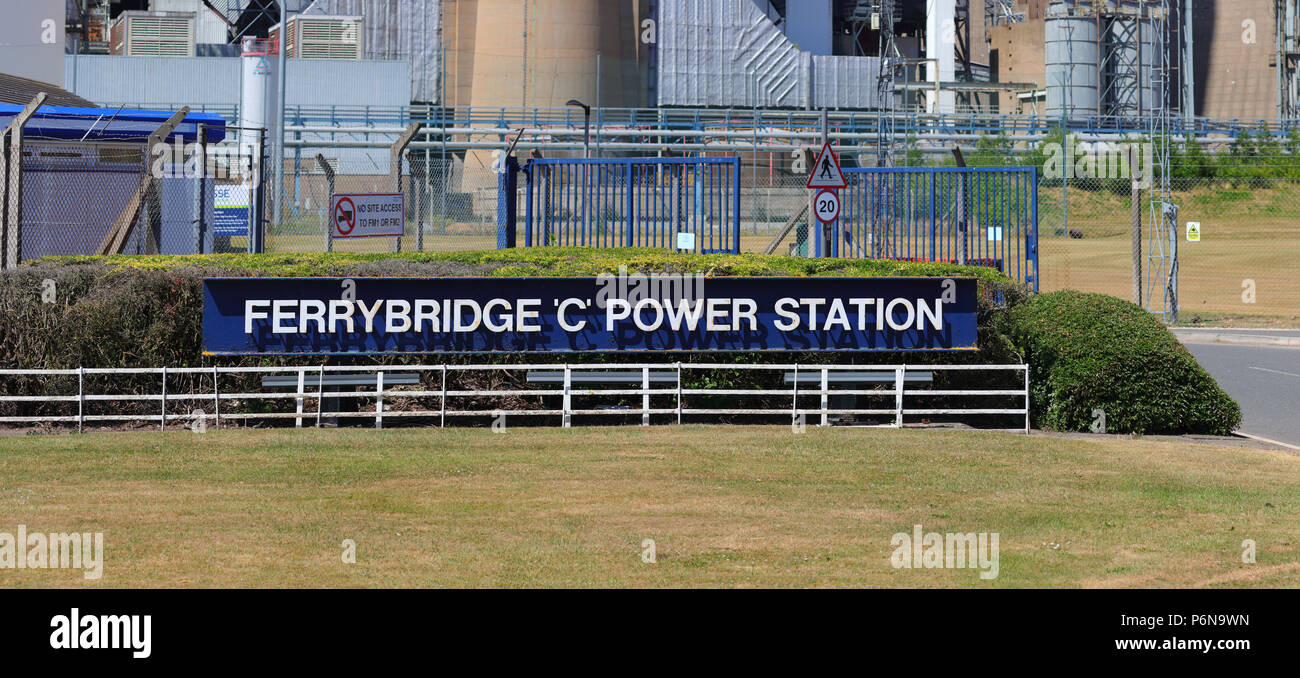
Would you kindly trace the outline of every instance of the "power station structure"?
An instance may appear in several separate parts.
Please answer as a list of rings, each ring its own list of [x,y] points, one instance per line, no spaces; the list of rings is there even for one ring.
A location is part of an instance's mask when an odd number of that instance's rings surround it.
[[[1082,133],[1095,142],[1141,135],[1153,141],[1156,184],[1142,198],[1151,225],[1134,270],[1142,298],[1177,299],[1176,208],[1169,199],[1169,138],[1188,134],[1198,143],[1225,145],[1244,129],[1287,133],[1300,117],[1300,0],[334,0],[68,0],[67,35],[76,37],[65,59],[68,89],[105,107],[176,109],[178,104],[212,106],[240,132],[234,137],[242,153],[270,155],[276,174],[292,172],[292,187],[277,178],[274,199],[295,211],[320,209],[300,195],[299,177],[319,165],[331,180],[344,164],[382,184],[406,170],[442,195],[488,192],[508,138],[553,160],[591,153],[599,159],[652,155],[743,154],[750,175],[772,174],[795,166],[790,154],[824,138],[843,149],[848,170],[913,164],[913,150],[942,154],[999,134],[1026,150],[1057,131]],[[413,126],[409,155],[389,154],[386,144]]]
[[[1048,9],[1045,23],[1045,42],[1046,115],[1050,118],[1077,118],[1101,116],[1126,117],[1160,116],[1171,110],[1184,108],[1183,103],[1193,99],[1191,74],[1191,52],[1182,44],[1186,33],[1181,20],[1190,18],[1186,11],[1187,1],[1181,8],[1167,0],[1105,0],[1056,0]]]
[[[239,59],[243,37],[272,38],[282,5],[289,18],[289,58],[300,66],[287,72],[286,108],[329,106],[339,126],[380,116],[350,113],[350,109],[414,106],[503,110],[507,119],[542,116],[574,99],[592,107],[598,123],[617,118],[616,110],[763,110],[896,113],[871,119],[887,143],[895,127],[911,134],[936,128],[921,116],[1025,117],[1032,132],[1058,124],[1110,118],[1122,134],[1143,131],[1140,119],[1170,107],[1177,131],[1200,134],[1195,118],[1288,121],[1300,117],[1300,17],[1295,0],[603,0],[166,0],[71,0],[67,23],[71,45],[62,86],[104,105],[211,104],[238,107],[238,88],[211,88],[212,58]],[[377,96],[363,86],[388,82],[384,63],[402,65],[410,90]],[[339,80],[331,86],[296,84],[299,77],[315,77],[337,65]],[[398,111],[408,119],[432,119]],[[1163,49],[1165,69],[1156,63]]]

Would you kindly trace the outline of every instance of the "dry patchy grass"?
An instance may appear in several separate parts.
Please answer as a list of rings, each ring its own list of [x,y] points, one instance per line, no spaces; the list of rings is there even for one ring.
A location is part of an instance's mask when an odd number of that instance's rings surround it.
[[[781,427],[691,427],[516,429],[497,435],[485,429],[325,430],[0,437],[0,530],[105,532],[104,577],[91,583],[72,570],[0,570],[2,586],[213,587],[567,586],[662,587],[1003,586],[1295,586],[1300,576],[1300,458],[1279,452],[1138,440],[1079,440],[968,432],[813,429],[799,436]],[[889,562],[891,536],[916,524],[937,532],[999,532],[1000,577],[981,581],[976,570],[897,570]],[[1243,565],[1240,542],[1249,537],[1258,543],[1258,564]],[[357,541],[358,563],[342,563],[342,540]],[[641,562],[643,539],[656,540],[658,563]]]

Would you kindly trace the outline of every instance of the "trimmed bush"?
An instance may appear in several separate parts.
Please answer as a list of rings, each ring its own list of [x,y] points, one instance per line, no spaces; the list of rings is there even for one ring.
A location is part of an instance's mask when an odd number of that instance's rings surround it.
[[[826,363],[1003,363],[1017,360],[1007,336],[1007,305],[1024,297],[1018,285],[992,269],[929,263],[816,259],[750,255],[687,255],[648,249],[600,250],[573,248],[535,248],[451,253],[255,255],[92,257],[51,258],[0,273],[0,368],[159,367],[290,365],[361,365],[439,363],[558,363],[575,359],[573,354],[536,355],[503,353],[453,355],[201,356],[202,281],[205,277],[290,276],[356,277],[593,276],[626,268],[631,273],[702,273],[709,276],[967,276],[979,279],[979,351],[856,354],[818,353],[781,354],[769,353],[642,353],[636,359],[643,362]],[[49,395],[76,392],[75,377],[16,377],[0,380],[0,395]],[[780,373],[712,372],[707,378],[730,388],[781,387]],[[0,403],[0,415],[66,414],[66,407],[12,402]],[[114,377],[114,388],[125,393],[156,392],[158,376]],[[470,390],[490,387],[489,381],[504,378],[491,372],[458,374],[452,387]],[[261,390],[256,375],[223,377],[222,387],[232,392]],[[152,413],[153,404],[99,403],[96,411]],[[283,412],[293,401],[282,400],[272,404],[231,402],[231,411],[271,407]],[[206,379],[202,375],[176,375],[168,382],[183,391]],[[589,363],[626,362],[626,355],[605,353],[580,356]],[[943,376],[951,388],[964,388],[968,372]],[[754,407],[781,408],[789,404],[788,396],[774,397]],[[694,388],[702,377],[687,374],[686,387]],[[520,401],[511,407],[527,410],[529,403]]]
[[[1027,301],[1021,287],[992,269],[938,263],[804,258],[751,255],[687,255],[648,249],[533,248],[450,253],[209,255],[203,256],[70,257],[41,260],[0,274],[0,368],[151,367],[165,366],[426,363],[429,356],[201,356],[202,279],[206,277],[285,276],[354,277],[593,276],[625,268],[634,273],[702,273],[711,276],[972,276],[979,281],[979,351],[844,354],[641,354],[639,361],[730,362],[969,364],[1030,361],[1034,422],[1048,429],[1087,431],[1095,408],[1105,410],[1109,431],[1160,433],[1229,433],[1241,417],[1237,406],[1155,318],[1139,308],[1115,298],[1070,292],[1044,294]],[[574,359],[572,355],[481,354],[439,357],[438,362],[558,362]],[[4,391],[10,394],[52,393],[68,387],[54,379],[11,379]],[[731,375],[714,375],[741,389],[756,382],[752,371],[738,371]],[[946,388],[965,388],[965,372],[944,376]],[[591,362],[620,362],[619,354],[593,354],[582,358]],[[152,377],[142,378],[140,389],[153,388]],[[7,413],[18,408],[12,402],[0,408]]]
[[[990,302],[997,296],[1007,302],[1023,297],[1017,285],[993,269],[946,264],[747,255],[688,255],[650,249],[531,248],[444,253],[356,254],[343,253],[246,255],[71,257],[48,258],[0,274],[0,368],[153,367],[186,367],[212,365],[320,364],[322,357],[238,357],[201,355],[202,281],[205,277],[363,277],[592,276],[618,273],[621,265],[633,273],[701,273],[710,276],[963,276],[979,278],[981,291],[979,343],[991,349],[975,353],[910,355],[908,362],[983,362],[1008,360],[1004,305]],[[326,363],[394,363],[429,360],[414,356],[341,356],[324,358]],[[472,356],[475,361],[511,362],[511,355]],[[827,362],[837,355],[798,356],[803,362]],[[53,281],[54,303],[44,301],[45,280]],[[898,356],[872,353],[870,360],[888,363]],[[689,354],[673,354],[669,361],[690,360]],[[543,356],[530,356],[528,361],[545,361]]]
[[[1094,409],[1105,412],[1106,431],[1118,433],[1167,433],[1230,434],[1240,421],[1240,408],[1156,317],[1130,302],[1104,295],[1065,291],[1040,294],[1012,311],[1011,333],[1031,366],[1032,418],[1036,426],[1062,431],[1088,431],[1094,420]]]

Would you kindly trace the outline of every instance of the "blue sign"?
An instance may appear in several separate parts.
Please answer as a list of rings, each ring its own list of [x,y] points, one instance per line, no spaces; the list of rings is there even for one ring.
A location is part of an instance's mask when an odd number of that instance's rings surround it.
[[[203,341],[205,354],[366,354],[468,352],[803,351],[895,351],[976,349],[977,340],[977,280],[970,278],[706,278],[700,275],[623,275],[592,278],[265,278],[207,279],[204,283]]]
[[[229,185],[214,187],[214,194],[213,205],[214,209],[213,228],[213,235],[233,237],[248,236],[250,197],[250,192],[248,186]]]

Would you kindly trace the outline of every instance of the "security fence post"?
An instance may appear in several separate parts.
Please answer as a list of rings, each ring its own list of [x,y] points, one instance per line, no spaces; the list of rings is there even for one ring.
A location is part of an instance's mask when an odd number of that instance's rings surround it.
[[[4,171],[0,176],[4,181],[3,190],[4,198],[0,224],[0,269],[16,268],[21,261],[22,197],[22,143],[23,129],[30,119],[45,101],[48,95],[42,92],[37,94],[25,108],[17,114],[10,124],[0,135],[4,154]]]
[[[204,254],[206,203],[205,199],[207,174],[206,167],[206,156],[204,139],[205,133],[205,126],[201,123],[196,126],[196,140],[194,161],[197,169],[197,175],[195,179],[194,220],[195,227],[194,232],[195,237],[194,252],[198,254]]]

